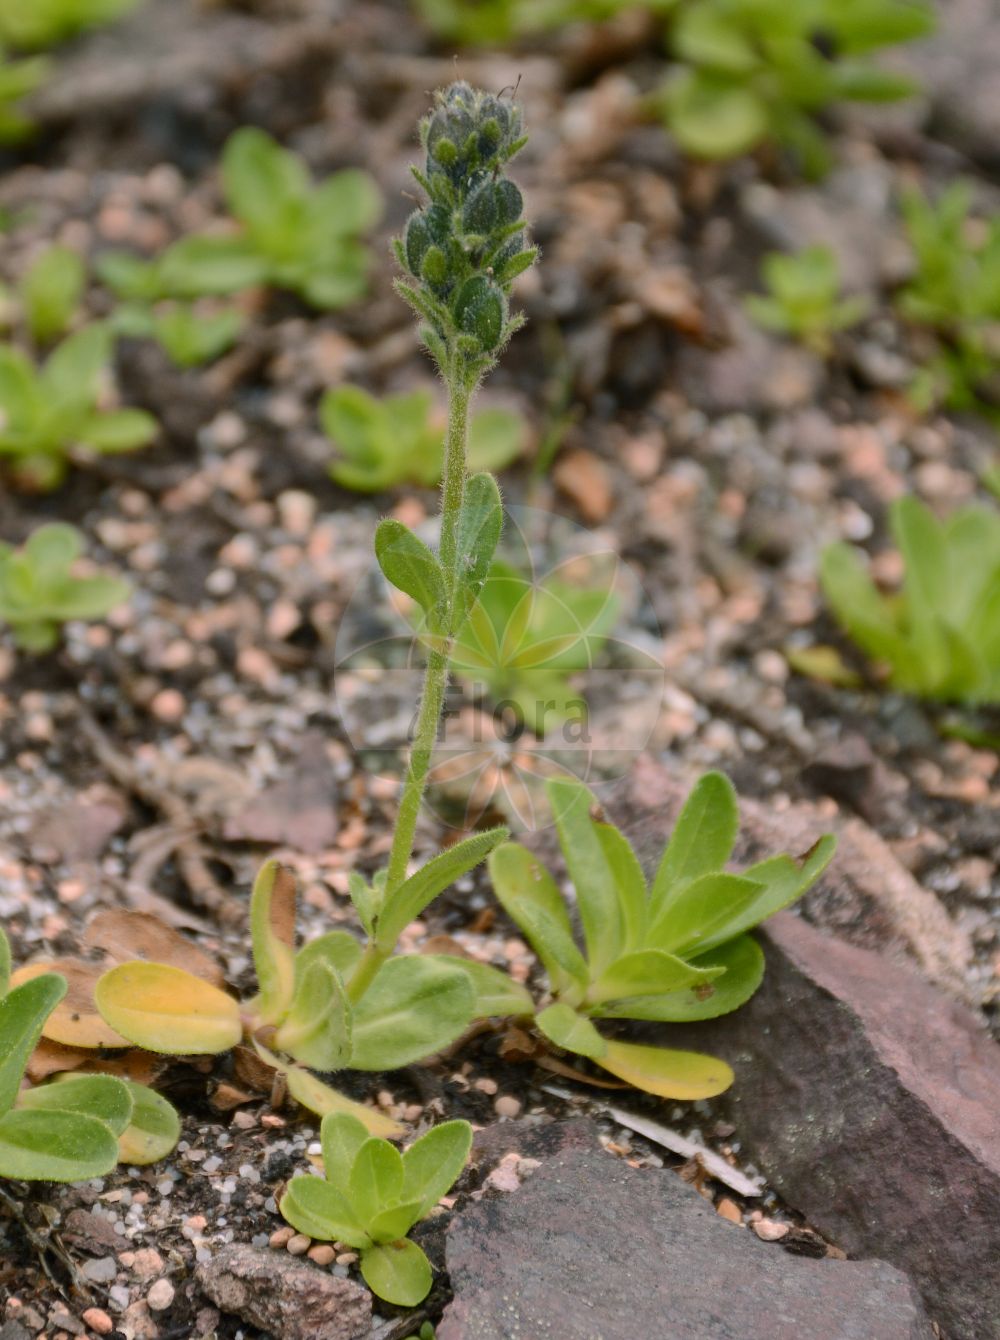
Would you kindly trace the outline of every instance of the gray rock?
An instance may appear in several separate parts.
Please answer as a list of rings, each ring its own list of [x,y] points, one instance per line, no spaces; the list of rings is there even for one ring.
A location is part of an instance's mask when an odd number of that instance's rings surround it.
[[[721,1220],[700,1196],[673,1174],[651,1169],[635,1169],[603,1152],[572,1151],[545,1163],[518,1192],[486,1200],[455,1218],[447,1237],[447,1262],[455,1295],[437,1330],[438,1340],[669,1340],[874,1340],[931,1340],[933,1333],[910,1283],[900,1272],[880,1261],[805,1260],[760,1242],[746,1230]]]
[[[210,1261],[197,1268],[198,1283],[209,1299],[222,1311],[238,1315],[241,1319],[283,1340],[355,1340],[370,1333],[372,1303],[370,1293],[361,1286],[280,1251],[235,1244],[221,1248]]]
[[[782,913],[758,934],[768,960],[763,986],[745,1007],[721,1020],[669,1030],[670,1045],[689,1046],[725,1057],[738,1075],[727,1101],[746,1147],[765,1170],[770,1182],[817,1227],[853,1255],[877,1254],[910,1274],[931,1314],[953,1340],[979,1340],[1000,1335],[1000,1052],[970,1011],[936,991],[909,968],[821,933],[790,913]]]

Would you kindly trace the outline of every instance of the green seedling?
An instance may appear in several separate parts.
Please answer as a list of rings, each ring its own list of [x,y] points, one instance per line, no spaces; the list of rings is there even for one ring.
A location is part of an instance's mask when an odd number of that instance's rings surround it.
[[[799,340],[824,357],[831,352],[833,334],[856,324],[866,316],[870,308],[869,302],[861,295],[841,299],[839,269],[834,254],[826,247],[809,247],[793,256],[773,252],[764,259],[762,270],[768,296],[749,296],[745,302],[749,314],[764,329]]]
[[[90,28],[112,22],[134,8],[139,0],[0,0],[0,39],[21,50],[39,50],[59,44]]]
[[[566,778],[549,781],[548,791],[583,930],[582,946],[578,943],[564,899],[552,877],[526,849],[510,842],[490,856],[490,874],[498,899],[534,949],[547,972],[550,996],[533,1011],[536,1028],[554,1045],[589,1060],[636,1087],[669,1099],[701,1099],[721,1093],[734,1078],[726,1063],[706,1055],[620,1041],[601,1032],[594,1021],[630,1019],[685,1023],[717,1017],[740,1007],[759,986],[765,966],[762,951],[748,931],[805,893],[833,857],[834,837],[824,836],[801,860],[779,854],[735,874],[725,871],[737,836],[738,814],[733,787],[723,775],[709,772],[696,784],[680,815],[650,886],[627,839],[613,826],[596,818],[600,805],[583,784]]]
[[[134,450],[150,442],[158,430],[155,418],[140,409],[107,410],[101,407],[102,389],[112,355],[112,336],[106,325],[93,324],[73,334],[57,346],[41,367],[36,367],[22,352],[10,345],[0,346],[0,464],[7,458],[16,481],[36,489],[51,489],[63,481],[77,447],[96,454],[112,454]]]
[[[179,240],[150,262],[122,252],[106,252],[96,260],[99,275],[121,300],[148,304],[164,300],[229,295],[261,284],[292,291],[316,309],[328,310],[343,307],[363,295],[367,286],[369,254],[361,238],[375,226],[381,214],[381,198],[371,176],[360,169],[345,169],[314,185],[305,162],[258,129],[246,127],[235,132],[226,143],[222,160],[222,184],[226,202],[239,227],[228,234],[197,234]]]
[[[212,362],[233,347],[243,326],[244,316],[236,307],[204,312],[193,302],[168,302],[149,305],[134,301],[121,304],[112,315],[111,323],[117,334],[133,338],[152,338],[159,344],[173,364],[180,368],[198,367]]]
[[[74,527],[60,523],[49,523],[36,529],[18,551],[0,542],[0,622],[10,626],[16,645],[27,652],[46,652],[57,645],[62,624],[70,620],[98,620],[129,598],[130,588],[123,580],[107,575],[75,575],[74,568],[83,551],[83,537]]]
[[[821,557],[821,581],[826,599],[843,629],[879,667],[884,679],[895,689],[924,698],[972,705],[1000,703],[1000,513],[989,505],[960,508],[942,523],[915,497],[897,499],[890,511],[891,529],[905,565],[904,584],[897,596],[879,593],[856,550],[844,543],[828,547]]]
[[[516,714],[518,724],[542,739],[550,728],[585,713],[586,707],[572,683],[572,675],[592,668],[618,618],[619,602],[613,587],[614,571],[605,582],[598,570],[594,583],[580,586],[558,570],[535,582],[505,562],[494,560],[479,599],[455,641],[452,667],[463,680],[484,692],[495,703],[503,703]]]
[[[415,1306],[427,1296],[432,1282],[432,1268],[423,1250],[405,1236],[416,1223],[427,1217],[464,1169],[472,1143],[472,1127],[459,1119],[434,1127],[401,1153],[386,1140],[370,1137],[362,1124],[351,1116],[329,1115],[321,1123],[321,1140],[325,1177],[299,1176],[292,1179],[280,1203],[281,1214],[300,1232],[321,1240],[340,1240],[359,1251],[362,1277],[377,1296],[397,1306]]]
[[[915,263],[914,275],[898,294],[898,308],[909,321],[935,332],[939,347],[929,366],[923,369],[913,388],[914,397],[924,409],[939,401],[952,409],[978,409],[986,402],[998,403],[997,383],[1000,355],[1000,216],[982,221],[971,218],[972,186],[967,181],[954,182],[935,203],[915,190],[904,195],[902,206],[904,220]]]
[[[669,49],[679,68],[658,95],[659,106],[667,125],[685,151],[701,159],[727,159],[744,153],[769,140],[789,148],[811,175],[820,175],[829,165],[829,152],[815,116],[841,100],[886,101],[907,97],[915,90],[912,82],[881,68],[869,58],[882,47],[923,37],[934,30],[934,16],[928,4],[904,0],[766,0],[690,0],[679,9],[669,34]]]
[[[11,145],[21,143],[34,133],[35,127],[29,116],[22,111],[20,105],[23,100],[43,84],[51,69],[49,61],[42,57],[14,60],[8,58],[2,43],[0,43],[0,144]]]
[[[39,1087],[25,1087],[24,1074],[47,1020],[66,995],[67,981],[57,973],[44,972],[12,986],[9,942],[0,929],[0,1176],[19,1180],[80,1181],[109,1173],[120,1159],[138,1163],[162,1158],[175,1145],[180,1126],[171,1106],[143,1085],[100,1074],[63,1075]]]
[[[341,486],[360,492],[384,492],[406,482],[430,488],[440,482],[444,459],[444,426],[434,419],[432,396],[424,390],[377,399],[358,387],[345,385],[326,391],[318,409],[322,426],[340,455],[330,468],[331,477]],[[500,470],[522,453],[526,432],[522,418],[510,411],[498,408],[483,410],[472,416],[469,426],[468,457],[471,470]]]
[[[66,333],[78,309],[86,281],[85,265],[78,253],[64,246],[53,245],[40,254],[25,271],[13,294],[13,300],[26,334],[35,345],[49,345]]]
[[[526,35],[562,28],[571,24],[606,22],[623,13],[640,9],[657,15],[669,13],[678,0],[479,0],[472,4],[465,0],[414,0],[419,17],[439,36],[464,45],[498,45]]]

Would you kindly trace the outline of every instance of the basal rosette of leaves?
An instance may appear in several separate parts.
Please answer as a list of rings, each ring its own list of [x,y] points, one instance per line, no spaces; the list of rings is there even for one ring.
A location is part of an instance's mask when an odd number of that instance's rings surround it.
[[[424,169],[411,169],[430,202],[410,215],[403,238],[394,244],[399,263],[416,282],[396,281],[399,291],[423,320],[420,335],[450,385],[458,378],[469,393],[494,363],[513,332],[523,324],[523,317],[510,315],[508,299],[514,279],[533,264],[538,250],[528,246],[521,191],[503,171],[525,142],[518,104],[457,82],[437,95],[436,109],[420,123],[420,136],[426,156]]]
[[[938,345],[927,364],[921,368],[911,390],[917,405],[924,410],[938,403],[955,410],[993,410],[1000,400],[1000,216],[977,220],[973,217],[973,186],[960,179],[933,201],[914,189],[905,194],[902,201],[903,218],[914,261],[914,272],[897,296],[897,308],[911,324],[933,332]]]
[[[281,1213],[298,1231],[321,1240],[339,1240],[359,1250],[361,1274],[376,1295],[395,1305],[413,1307],[426,1296],[432,1284],[431,1266],[423,1250],[405,1236],[416,1223],[427,1216],[463,1171],[471,1147],[472,1127],[463,1120],[448,1121],[432,1128],[400,1154],[388,1141],[370,1136],[364,1125],[352,1116],[331,1114],[320,1124],[324,1177],[302,1176],[292,1178],[280,1203]]]
[[[136,408],[106,409],[101,403],[113,353],[111,329],[100,322],[80,329],[57,345],[41,366],[36,366],[21,349],[0,344],[0,468],[6,466],[15,482],[34,489],[49,490],[62,482],[79,451],[101,455],[132,451],[152,441],[159,428],[154,417]]]
[[[725,870],[737,836],[738,816],[734,789],[723,775],[709,772],[695,785],[683,809],[650,885],[628,840],[612,825],[597,818],[599,804],[584,784],[566,778],[550,781],[548,790],[582,928],[579,941],[565,900],[553,878],[525,848],[511,842],[496,849],[488,864],[496,896],[539,956],[548,978],[549,995],[532,1006],[536,1028],[555,1046],[585,1058],[636,1087],[669,1099],[698,1099],[716,1095],[731,1085],[734,1073],[724,1062],[708,1055],[622,1041],[599,1030],[598,1022],[625,1019],[688,1023],[724,1015],[744,1004],[759,986],[764,970],[763,953],[748,931],[804,894],[831,860],[836,840],[826,835],[804,857],[774,856],[733,874]]]
[[[262,285],[289,290],[319,310],[335,310],[356,300],[366,292],[371,256],[362,238],[374,227],[382,213],[382,198],[371,176],[361,169],[345,168],[315,183],[304,160],[255,127],[242,127],[229,138],[223,151],[221,169],[224,199],[238,226],[231,232],[193,234],[176,241],[153,260],[144,260],[124,251],[108,251],[98,256],[96,266],[101,279],[132,309],[125,319],[138,326],[143,311],[164,301],[219,297]],[[162,339],[163,310],[146,315],[152,332]],[[192,345],[189,331],[183,345]]]
[[[766,296],[752,295],[746,299],[746,308],[753,320],[764,329],[798,339],[824,357],[831,353],[834,334],[857,324],[870,311],[870,303],[864,295],[841,297],[841,279],[835,255],[828,247],[808,247],[793,255],[771,253],[763,259],[762,274],[767,290]]]
[[[913,82],[881,67],[870,58],[883,47],[924,37],[935,29],[934,10],[918,0],[752,0],[689,0],[679,6],[669,28],[668,49],[678,68],[657,97],[666,123],[684,150],[699,158],[724,159],[742,154],[771,139],[791,150],[809,174],[819,175],[829,166],[830,154],[816,115],[839,100],[890,101],[910,96],[915,90]]]
[[[83,537],[74,527],[61,523],[50,523],[36,528],[19,550],[0,542],[0,624],[9,624],[16,645],[24,651],[41,652],[51,650],[58,642],[62,623],[71,620],[95,620],[103,617],[129,597],[130,587],[123,579],[103,574],[77,575],[73,569],[83,550]]]
[[[820,573],[824,594],[838,622],[857,645],[881,669],[882,677],[892,688],[924,698],[970,705],[1000,704],[1000,511],[987,504],[960,508],[941,521],[914,496],[895,500],[890,509],[890,527],[905,566],[902,590],[892,595],[880,593],[857,550],[843,542],[827,548],[822,555]]]
[[[99,1073],[58,1074],[46,1084],[28,1085],[24,1075],[48,1022],[67,995],[67,980],[59,973],[44,971],[26,975],[12,974],[9,941],[0,928],[0,1176],[22,1180],[81,1181],[109,1173],[119,1161],[139,1164],[157,1161],[171,1151],[179,1135],[179,1119],[167,1101],[142,1084]]]
[[[330,475],[340,486],[360,492],[382,492],[408,482],[430,488],[440,482],[444,464],[445,426],[434,417],[432,396],[423,389],[378,399],[355,385],[341,385],[325,392],[318,407],[321,425],[338,450],[338,458],[330,465]],[[527,428],[523,419],[512,411],[497,407],[480,410],[472,415],[469,422],[468,465],[474,471],[500,470],[514,461],[524,449]]]

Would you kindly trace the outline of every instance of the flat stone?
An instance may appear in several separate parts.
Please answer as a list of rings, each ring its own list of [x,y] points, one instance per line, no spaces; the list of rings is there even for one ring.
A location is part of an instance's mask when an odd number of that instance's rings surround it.
[[[908,1272],[950,1340],[979,1340],[1000,1333],[1000,1053],[972,1012],[934,989],[908,967],[825,935],[788,911],[771,920],[758,935],[768,962],[762,987],[745,1007],[723,1019],[660,1031],[663,1040],[725,1057],[738,1076],[726,1100],[744,1144],[775,1186],[815,1227],[853,1255],[877,1255]]]
[[[198,1283],[209,1299],[224,1312],[235,1314],[248,1323],[285,1340],[353,1340],[369,1334],[373,1301],[368,1290],[349,1280],[331,1274],[286,1253],[236,1244],[218,1249],[212,1260],[201,1265],[197,1272]]]
[[[802,1340],[931,1340],[933,1333],[907,1277],[881,1261],[808,1260],[791,1255],[726,1221],[676,1175],[654,1169],[636,1169],[604,1152],[570,1151],[547,1162],[516,1192],[487,1199],[456,1217],[447,1234],[447,1263],[455,1296],[437,1329],[438,1340],[630,1340],[674,1336],[691,1340]]]
[[[523,1158],[544,1160],[572,1150],[600,1150],[599,1131],[596,1122],[585,1116],[562,1121],[536,1122],[525,1120],[497,1122],[475,1131],[470,1162],[480,1171],[488,1172],[508,1154],[514,1153]]]

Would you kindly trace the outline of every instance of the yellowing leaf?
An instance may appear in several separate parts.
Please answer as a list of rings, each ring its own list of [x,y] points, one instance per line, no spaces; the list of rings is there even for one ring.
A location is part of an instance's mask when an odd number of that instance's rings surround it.
[[[271,859],[264,864],[256,878],[252,892],[250,914],[254,964],[260,988],[256,1009],[262,1022],[271,1024],[280,1022],[291,1003],[295,977],[294,960],[294,928],[296,893],[296,883],[293,871]]]
[[[378,1110],[352,1100],[323,1082],[301,1067],[287,1064],[256,1040],[254,1046],[261,1059],[284,1076],[291,1096],[313,1113],[322,1117],[331,1113],[346,1113],[359,1119],[371,1135],[396,1140],[404,1134],[404,1127]]]
[[[121,965],[104,974],[96,986],[95,997],[102,1014],[128,1041],[152,1051],[175,1055],[220,1053],[236,1045],[243,1035],[238,1001],[182,969],[160,964],[134,962]]]
[[[92,1049],[126,1047],[128,1043],[99,1012],[95,1004],[95,989],[102,972],[102,965],[67,959],[58,959],[25,965],[12,974],[11,983],[14,987],[48,972],[54,972],[64,977],[67,983],[67,994],[48,1018],[43,1028],[43,1037],[66,1046]]]
[[[635,1087],[662,1097],[687,1101],[708,1098],[724,1092],[733,1083],[734,1075],[730,1067],[720,1059],[703,1054],[607,1040],[605,1054],[597,1060],[597,1064]]]

